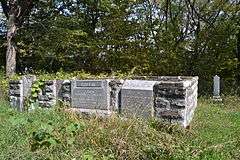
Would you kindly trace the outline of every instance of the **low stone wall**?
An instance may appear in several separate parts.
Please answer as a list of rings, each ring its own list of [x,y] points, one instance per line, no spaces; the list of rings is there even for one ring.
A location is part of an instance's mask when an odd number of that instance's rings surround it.
[[[20,80],[11,80],[9,83],[9,96],[10,104],[11,106],[16,108],[20,111],[24,111],[24,107],[25,101],[30,95],[30,91],[33,83],[36,79],[36,77],[34,76],[25,76]]]
[[[198,77],[142,77],[131,80],[115,79],[93,80],[50,80],[44,82],[36,98],[37,104],[42,107],[49,108],[56,105],[57,101],[61,101],[68,105],[72,110],[87,113],[96,113],[102,115],[108,115],[114,113],[119,113],[128,116],[134,116],[146,118],[153,117],[172,123],[180,123],[183,127],[187,127],[191,122],[197,103],[197,99]],[[24,76],[21,80],[15,81],[10,81],[9,87],[10,105],[23,112],[27,108],[24,104],[26,98],[30,96],[31,87],[36,78],[32,76],[28,77]]]
[[[163,77],[165,78],[159,80],[154,86],[154,104],[155,116],[162,119],[172,122],[177,122],[181,124],[185,127],[187,127],[192,119],[194,111],[197,105],[197,94],[198,78],[196,77],[190,78],[192,77]]]

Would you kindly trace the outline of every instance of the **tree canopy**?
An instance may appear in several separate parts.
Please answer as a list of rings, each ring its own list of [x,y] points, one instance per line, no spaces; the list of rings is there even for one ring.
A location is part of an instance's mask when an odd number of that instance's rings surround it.
[[[28,10],[30,13],[23,16],[24,20],[21,25],[14,39],[16,43],[17,53],[17,71],[21,72],[27,68],[31,68],[35,71],[41,70],[50,72],[61,70],[69,71],[76,70],[85,70],[92,73],[107,72],[127,72],[134,71],[134,73],[144,75],[198,75],[203,80],[207,80],[211,79],[213,75],[218,74],[223,77],[231,83],[240,81],[239,65],[240,53],[240,2],[237,0],[164,0],[160,1],[144,0],[44,0],[39,1],[34,1],[34,6]],[[1,44],[0,49],[1,57],[5,57],[6,45],[3,43],[7,40],[5,35],[7,22],[2,13],[0,15]]]

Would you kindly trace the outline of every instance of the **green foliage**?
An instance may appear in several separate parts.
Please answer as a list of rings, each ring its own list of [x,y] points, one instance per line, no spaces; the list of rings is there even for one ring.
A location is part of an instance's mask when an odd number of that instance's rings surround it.
[[[73,113],[65,112],[64,108],[58,108],[45,110],[40,108],[30,113],[19,113],[11,109],[6,102],[1,102],[0,109],[0,126],[1,128],[0,137],[3,141],[0,141],[0,159],[12,159],[16,158],[23,159],[88,159],[101,159],[105,160],[118,159],[217,159],[238,159],[240,151],[239,144],[240,121],[239,98],[235,97],[223,97],[223,104],[218,103],[214,103],[210,100],[201,98],[190,130],[185,130],[178,127],[165,124],[155,120],[146,121],[139,119],[130,119],[124,120],[114,116],[107,119],[96,117],[87,118]]]
[[[238,93],[240,89],[236,90],[228,89],[239,84],[239,51],[237,49],[240,43],[237,41],[240,30],[239,25],[239,6],[236,1],[229,1],[215,0],[210,2],[198,0],[194,1],[177,1],[179,0],[165,1],[129,0],[118,1],[114,0],[102,0],[94,1],[85,0],[81,1],[59,0],[57,1],[41,1],[37,2],[33,11],[27,22],[18,30],[18,34],[16,38],[18,50],[18,72],[25,72],[26,67],[32,72],[44,72],[55,73],[58,71],[70,72],[77,71],[82,71],[93,74],[110,74],[119,73],[127,75],[133,71],[135,75],[196,75],[200,77],[200,85],[199,89],[201,94],[211,93],[212,85],[211,83],[213,75],[218,74],[223,80],[224,91]],[[3,45],[0,46],[0,52],[3,58],[6,49],[4,43],[6,40],[3,35],[0,39]],[[62,75],[62,78],[67,76]]]

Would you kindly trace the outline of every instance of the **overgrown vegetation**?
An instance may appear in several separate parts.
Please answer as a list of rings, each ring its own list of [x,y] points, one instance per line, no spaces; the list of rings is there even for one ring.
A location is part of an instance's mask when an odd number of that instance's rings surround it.
[[[29,113],[19,113],[10,108],[7,103],[1,101],[0,110],[0,139],[5,139],[0,142],[0,159],[82,159],[155,159],[227,159],[240,159],[240,108],[240,100],[235,97],[225,97],[223,104],[216,104],[209,100],[202,98],[200,100],[199,105],[190,130],[186,130],[173,126],[166,125],[163,123],[152,120],[147,121],[139,119],[124,119],[115,116],[108,118],[104,118],[94,117],[90,118],[74,114],[74,113],[65,112],[63,106],[59,106],[53,109],[38,109]]]

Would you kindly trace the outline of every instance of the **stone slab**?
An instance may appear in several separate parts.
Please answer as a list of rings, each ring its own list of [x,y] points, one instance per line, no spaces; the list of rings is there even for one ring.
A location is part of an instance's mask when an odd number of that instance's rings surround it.
[[[73,80],[71,83],[71,105],[73,108],[90,109],[106,110],[110,110],[110,92],[109,81],[107,80]]]
[[[125,114],[132,114],[138,117],[138,116],[145,117],[152,117],[153,115],[153,104],[154,100],[153,93],[153,87],[156,82],[156,81],[136,80],[126,80],[123,85],[121,92],[121,104],[120,109],[121,107],[121,112]]]

